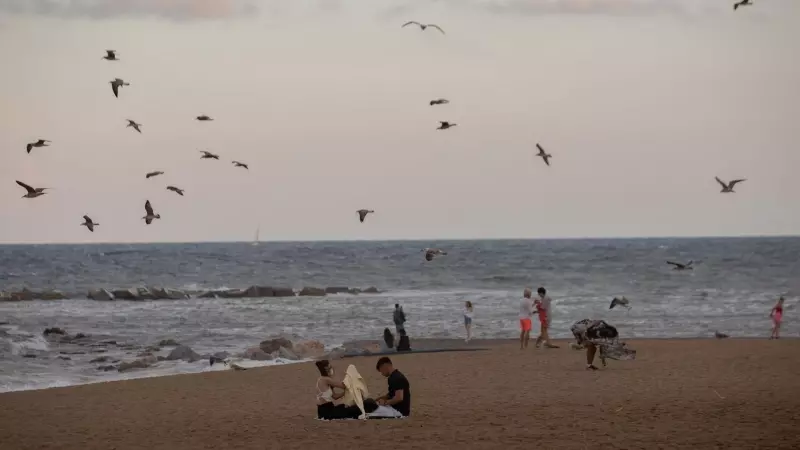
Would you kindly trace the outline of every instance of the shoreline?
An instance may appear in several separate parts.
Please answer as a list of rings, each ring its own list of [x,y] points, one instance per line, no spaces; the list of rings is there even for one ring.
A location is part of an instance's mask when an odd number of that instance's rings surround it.
[[[83,382],[54,386],[30,387],[0,392],[0,396],[11,393],[73,388],[82,386],[106,383],[116,383],[157,378],[190,376],[229,371],[225,369],[211,369],[204,360],[196,363],[199,370],[176,373],[159,373],[146,369],[113,374],[105,378],[101,377]],[[444,338],[446,339],[425,338],[412,341],[412,350],[426,351],[434,349],[443,350],[447,353],[457,353],[470,348],[492,350],[499,347],[518,345],[518,339],[472,339],[468,345],[461,339]],[[338,355],[330,360],[334,361],[376,358],[380,356],[399,357],[418,355],[423,353],[415,353],[397,352],[386,354],[378,350],[382,341],[376,340],[359,340],[344,342],[345,355]],[[262,361],[244,359],[236,363],[250,371],[271,370],[275,368],[290,365],[310,363],[322,358],[309,357],[297,360],[284,360]],[[637,338],[633,339],[622,339],[635,349],[638,343],[657,342],[698,343],[718,340],[713,338]],[[569,348],[569,344],[575,341],[572,339],[553,339],[552,342],[561,347],[557,349],[540,350],[551,352],[568,351],[575,354],[579,352]],[[763,340],[770,341],[765,338],[742,337],[744,338],[727,338],[722,341],[740,341],[747,342]],[[365,354],[352,353],[354,350],[370,348],[371,353]],[[797,337],[780,338],[780,341],[800,341]],[[534,349],[531,344],[529,351],[540,351]],[[172,361],[172,363],[181,363],[181,361]]]
[[[657,448],[795,449],[800,445],[794,419],[800,404],[800,385],[795,380],[800,367],[800,340],[627,340],[638,352],[636,361],[609,361],[608,367],[595,372],[585,370],[584,352],[563,347],[557,350],[520,350],[513,342],[496,341],[490,351],[426,354],[399,354],[391,359],[408,378],[412,388],[412,416],[406,420],[326,422],[315,420],[314,383],[318,376],[315,366],[300,363],[243,371],[222,371],[141,379],[2,394],[0,447],[20,450],[48,448],[97,450],[230,448],[245,449],[277,448],[302,450],[326,442],[334,448],[354,448],[368,442],[392,442],[408,450],[443,448],[443,444],[465,448],[519,448],[534,442],[541,448],[577,449],[594,448]],[[386,381],[375,369],[375,356],[332,361],[339,377],[353,363],[364,378],[372,397],[385,393]]]

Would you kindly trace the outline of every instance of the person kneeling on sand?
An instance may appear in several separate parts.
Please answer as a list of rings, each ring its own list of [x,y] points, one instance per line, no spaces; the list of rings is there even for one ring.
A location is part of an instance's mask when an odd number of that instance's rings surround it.
[[[344,395],[345,386],[343,382],[334,380],[334,369],[328,360],[320,360],[315,363],[320,374],[316,384],[317,418],[329,420],[340,419],[357,419],[362,413],[358,406],[335,405],[333,401],[341,399]],[[341,393],[335,393],[333,389],[342,389]]]
[[[388,393],[376,399],[379,405],[392,407],[404,416],[409,416],[411,401],[410,385],[406,377],[399,371],[394,368],[391,359],[387,357],[382,357],[377,361],[376,368],[382,375],[388,379]]]
[[[575,323],[571,328],[573,334],[577,341],[577,345],[586,348],[587,352],[587,370],[599,370],[593,365],[593,361],[598,348],[600,349],[600,356],[603,366],[606,367],[606,358],[618,360],[633,360],[636,356],[636,351],[627,348],[625,343],[619,342],[617,329],[602,320],[584,319]]]

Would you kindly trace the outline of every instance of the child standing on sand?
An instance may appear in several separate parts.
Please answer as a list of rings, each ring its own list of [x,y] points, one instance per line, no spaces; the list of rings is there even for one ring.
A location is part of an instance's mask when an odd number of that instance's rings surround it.
[[[466,337],[465,342],[468,343],[471,339],[471,330],[473,315],[473,306],[470,300],[465,302],[464,319],[464,324],[466,332]]]
[[[778,301],[771,311],[770,316],[773,321],[773,326],[771,334],[770,339],[778,339],[782,320],[784,298],[780,297]]]

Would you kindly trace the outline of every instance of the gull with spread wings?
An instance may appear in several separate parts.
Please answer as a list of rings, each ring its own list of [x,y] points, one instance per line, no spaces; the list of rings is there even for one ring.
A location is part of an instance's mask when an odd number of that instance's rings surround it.
[[[444,30],[442,28],[435,24],[424,24],[414,21],[410,21],[402,25],[402,27],[405,27],[409,25],[416,25],[420,27],[421,31],[425,31],[428,27],[432,28],[436,28],[438,30],[443,34],[445,34]]]
[[[26,189],[27,193],[21,198],[35,198],[46,194],[45,190],[50,188],[34,188],[27,184],[20,181],[16,180],[16,183],[20,186]]]
[[[747,180],[745,179],[739,179],[733,180],[727,183],[726,183],[719,178],[715,177],[716,181],[720,184],[722,188],[720,192],[723,193],[735,193],[734,188],[736,184]]]
[[[147,225],[150,225],[154,219],[159,219],[161,218],[160,214],[155,214],[150,202],[147,200],[145,204],[146,215],[141,218],[145,220],[145,221]]]

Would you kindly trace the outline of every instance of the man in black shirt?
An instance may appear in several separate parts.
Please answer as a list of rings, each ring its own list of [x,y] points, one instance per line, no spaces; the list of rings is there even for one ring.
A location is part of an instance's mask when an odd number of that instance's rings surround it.
[[[382,357],[377,361],[376,368],[382,375],[388,379],[388,394],[377,399],[379,405],[391,406],[404,416],[409,416],[411,401],[410,385],[406,377],[399,371],[394,368],[391,360],[387,357]]]

